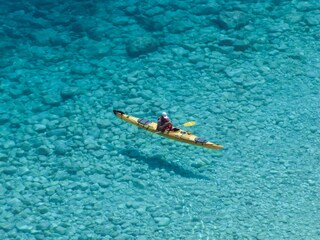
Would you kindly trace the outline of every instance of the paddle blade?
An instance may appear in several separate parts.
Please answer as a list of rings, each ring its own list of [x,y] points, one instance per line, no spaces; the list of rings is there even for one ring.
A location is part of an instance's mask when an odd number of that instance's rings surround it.
[[[183,126],[187,126],[187,127],[195,125],[197,123],[194,121],[191,121],[184,123]]]

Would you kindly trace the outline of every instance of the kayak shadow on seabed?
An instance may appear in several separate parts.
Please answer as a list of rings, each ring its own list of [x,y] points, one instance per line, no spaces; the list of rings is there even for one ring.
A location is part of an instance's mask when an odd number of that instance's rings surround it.
[[[180,166],[174,163],[171,163],[163,159],[159,154],[149,157],[140,153],[138,150],[132,149],[125,149],[120,153],[127,157],[141,161],[142,161],[148,165],[150,169],[163,169],[168,172],[173,172],[176,174],[181,176],[181,177],[198,179],[205,180],[210,180],[210,178],[204,175],[202,175],[195,173]]]

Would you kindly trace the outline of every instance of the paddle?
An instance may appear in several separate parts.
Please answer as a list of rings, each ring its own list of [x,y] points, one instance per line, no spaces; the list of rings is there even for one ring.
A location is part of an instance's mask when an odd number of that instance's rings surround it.
[[[181,125],[188,127],[193,126],[197,123],[194,121],[191,121],[187,122]]]
[[[191,121],[187,122],[181,125],[188,127],[194,126],[196,123],[195,121]],[[160,131],[158,131],[154,133],[156,133],[157,134],[162,132]],[[179,126],[176,128],[179,128],[180,124]]]

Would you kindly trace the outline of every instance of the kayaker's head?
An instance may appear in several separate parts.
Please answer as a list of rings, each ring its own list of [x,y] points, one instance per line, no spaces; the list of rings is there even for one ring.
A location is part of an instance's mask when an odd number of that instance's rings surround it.
[[[162,117],[164,118],[168,118],[168,116],[166,112],[162,112]]]

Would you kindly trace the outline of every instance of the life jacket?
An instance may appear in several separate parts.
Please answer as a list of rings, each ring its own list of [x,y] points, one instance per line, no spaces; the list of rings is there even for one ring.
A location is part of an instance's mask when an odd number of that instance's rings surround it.
[[[161,129],[161,128],[165,123],[170,122],[170,119],[169,118],[165,118],[161,116],[158,118],[158,121],[157,130],[163,130],[161,131],[166,130],[171,131],[173,128],[172,124],[168,124],[165,129]]]
[[[162,116],[161,115],[158,119],[158,125],[161,126],[165,124],[165,123],[170,121],[169,118],[165,118]]]

